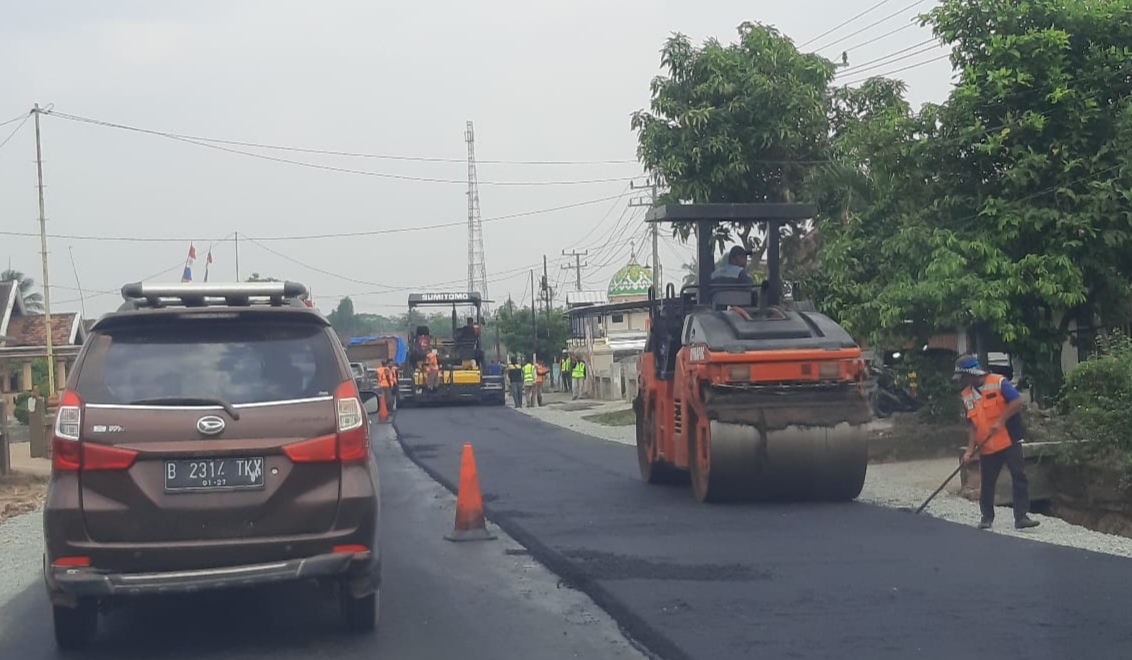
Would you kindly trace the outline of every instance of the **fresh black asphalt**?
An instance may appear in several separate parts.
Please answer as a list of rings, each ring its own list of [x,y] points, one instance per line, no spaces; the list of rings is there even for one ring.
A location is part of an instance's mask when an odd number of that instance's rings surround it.
[[[983,532],[970,527],[867,504],[699,505],[686,487],[647,487],[639,481],[634,448],[563,430],[509,409],[466,407],[400,411],[394,423],[408,455],[451,490],[456,485],[462,444],[472,443],[488,516],[574,586],[584,589],[634,637],[666,660],[725,660],[733,658],[872,660],[944,659],[1125,660],[1131,657],[1132,560]],[[1009,524],[1009,513],[1004,511],[997,524]]]
[[[502,538],[487,543],[457,544],[442,539],[455,522],[450,497],[406,458],[394,440],[391,427],[383,424],[375,435],[374,449],[382,470],[384,581],[381,629],[376,634],[350,635],[342,632],[335,600],[307,585],[289,585],[268,590],[162,598],[133,604],[105,615],[99,639],[85,653],[69,655],[57,652],[52,636],[51,612],[38,574],[21,576],[29,586],[0,608],[0,660],[39,660],[74,657],[102,660],[240,660],[249,659],[292,660],[504,660],[508,659],[557,660],[580,658],[599,660],[638,660],[642,657],[594,607],[574,592],[559,588],[556,577],[530,565],[521,548]],[[6,548],[0,541],[0,569]]]

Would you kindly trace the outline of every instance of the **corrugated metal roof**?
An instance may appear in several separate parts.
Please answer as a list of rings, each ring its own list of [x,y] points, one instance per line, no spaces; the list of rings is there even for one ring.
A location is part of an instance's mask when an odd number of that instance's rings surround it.
[[[607,292],[598,290],[590,290],[588,291],[570,291],[566,293],[566,301],[567,307],[579,305],[598,305],[608,303]]]

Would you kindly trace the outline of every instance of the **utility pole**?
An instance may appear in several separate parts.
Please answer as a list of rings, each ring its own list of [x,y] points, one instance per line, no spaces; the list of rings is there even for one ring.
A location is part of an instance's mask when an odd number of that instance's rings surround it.
[[[663,289],[663,274],[659,259],[658,245],[659,241],[659,223],[651,223],[652,259],[652,270],[654,290],[659,297]],[[641,198],[630,199],[629,207],[655,207],[658,197],[658,190],[659,186],[658,177],[654,175],[646,185],[638,185],[631,181],[631,188],[636,189],[644,188],[650,190],[650,199]]]
[[[581,252],[573,251],[568,253],[563,249],[562,256],[571,256],[575,258],[575,265],[564,264],[560,267],[565,270],[576,270],[576,291],[582,291],[582,269],[589,265],[581,263],[581,257],[588,255],[588,249]]]
[[[239,282],[241,281],[240,277],[239,256],[239,234],[237,230],[234,234],[235,236],[235,248],[234,252],[235,260],[235,267],[236,281]]]
[[[55,396],[56,389],[52,321],[51,309],[45,207],[42,158],[40,119],[41,109],[36,103],[33,110],[35,126],[37,174],[42,267],[42,283],[44,306],[45,341],[48,377],[48,391],[44,394],[49,399]]]
[[[531,352],[532,356],[531,361],[533,365],[537,359],[537,319],[535,299],[536,297],[534,285],[534,269],[530,270],[530,280],[532,296],[531,312],[532,326],[532,343]]]
[[[553,291],[549,284],[548,275],[548,266],[547,257],[544,253],[543,263],[542,288],[545,306],[547,332],[549,337],[551,317],[551,312]]]

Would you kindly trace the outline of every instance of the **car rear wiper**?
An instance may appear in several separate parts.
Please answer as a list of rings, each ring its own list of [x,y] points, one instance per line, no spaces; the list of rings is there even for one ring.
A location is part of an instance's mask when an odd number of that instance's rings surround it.
[[[130,402],[130,405],[174,405],[203,406],[216,405],[222,407],[234,421],[238,421],[240,417],[238,410],[230,403],[220,398],[198,397],[183,397],[171,396],[169,397],[163,397],[142,399]]]

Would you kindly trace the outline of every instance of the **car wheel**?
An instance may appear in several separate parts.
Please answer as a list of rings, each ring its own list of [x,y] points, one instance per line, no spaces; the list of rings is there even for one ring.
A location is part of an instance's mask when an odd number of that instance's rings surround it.
[[[374,592],[362,598],[354,598],[347,593],[342,595],[342,615],[348,632],[369,632],[376,629],[380,611],[380,592]]]
[[[64,650],[78,650],[86,647],[94,638],[97,632],[98,610],[96,601],[85,599],[79,601],[78,607],[72,608],[54,605],[53,610],[54,636],[58,647]]]

